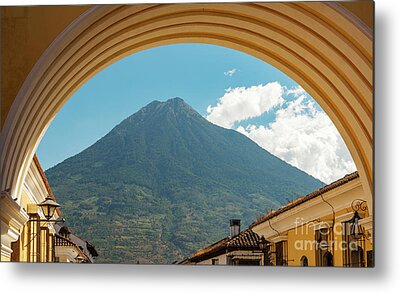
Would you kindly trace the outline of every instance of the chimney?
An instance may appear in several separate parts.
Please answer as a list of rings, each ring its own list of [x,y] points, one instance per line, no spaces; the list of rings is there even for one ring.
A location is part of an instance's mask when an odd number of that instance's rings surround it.
[[[240,231],[240,219],[231,219],[230,222],[230,236],[231,238],[236,236],[239,235]]]

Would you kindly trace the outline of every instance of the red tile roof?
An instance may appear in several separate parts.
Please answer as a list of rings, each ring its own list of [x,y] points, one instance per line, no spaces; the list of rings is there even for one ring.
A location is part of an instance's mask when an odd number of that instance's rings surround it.
[[[55,197],[52,191],[49,183],[41,166],[36,154],[35,154],[33,158],[33,161],[38,169],[38,170],[45,185],[48,195],[55,201],[56,201]],[[59,208],[55,209],[57,210],[58,214],[60,214],[60,212]]]
[[[271,212],[259,218],[251,224],[249,228],[251,228],[257,225],[277,216],[282,213],[291,209],[303,203],[319,196],[329,191],[345,184],[360,177],[357,171],[343,177],[343,178],[337,180],[309,194],[299,198],[282,207],[277,210]]]
[[[243,231],[238,235],[232,238],[228,237],[225,238],[207,247],[197,251],[187,260],[190,262],[198,262],[224,253],[229,251],[242,250],[258,250],[258,242],[260,238],[258,234],[254,233],[252,230],[248,229]]]

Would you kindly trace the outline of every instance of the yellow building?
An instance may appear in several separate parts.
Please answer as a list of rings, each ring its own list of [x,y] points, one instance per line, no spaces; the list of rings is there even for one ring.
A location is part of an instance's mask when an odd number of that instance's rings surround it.
[[[55,254],[55,262],[82,263],[94,263],[94,258],[98,256],[97,251],[93,245],[86,241],[73,234],[70,229],[65,226],[54,225],[56,230],[54,246]]]
[[[373,244],[373,222],[358,173],[354,172],[324,187],[298,199],[258,219],[245,231],[237,235],[225,238],[207,247],[196,252],[190,257],[177,264],[209,264],[232,265],[238,264],[257,265],[292,266],[328,266],[351,267],[374,267]]]
[[[1,242],[1,261],[28,262],[55,262],[59,257],[57,253],[63,254],[63,248],[62,243],[70,242],[79,252],[72,257],[68,258],[62,258],[63,261],[74,262],[81,262],[83,257],[84,261],[94,260],[83,250],[72,241],[67,238],[65,242],[60,241],[61,236],[57,234],[58,229],[54,220],[60,218],[60,211],[45,175],[36,156],[29,167],[27,175],[23,183],[21,194],[17,200],[12,199],[10,195],[7,191],[2,192],[0,199]],[[50,205],[43,206],[43,203],[49,203]],[[81,256],[76,259],[78,253]]]
[[[324,187],[294,201],[279,209],[271,212],[255,221],[249,228],[268,241],[268,260],[272,265],[307,266],[373,267],[373,222],[358,173],[354,172]]]
[[[6,191],[1,194],[1,209],[0,216],[2,228],[1,231],[1,261],[41,262],[49,262],[53,261],[55,256],[52,243],[55,235],[54,224],[42,221],[46,219],[42,209],[37,205],[44,202],[48,196],[54,201],[55,200],[43,171],[36,156],[35,156],[30,166],[26,177],[23,184],[21,195],[17,201],[13,200]],[[58,207],[55,211],[53,218],[57,218],[61,215]]]

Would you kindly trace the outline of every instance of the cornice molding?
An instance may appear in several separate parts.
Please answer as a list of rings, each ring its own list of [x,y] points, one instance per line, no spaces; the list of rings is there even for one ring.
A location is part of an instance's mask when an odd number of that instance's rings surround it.
[[[316,230],[320,230],[326,228],[331,228],[333,225],[333,220],[328,220],[330,221],[322,221],[314,224],[314,228],[315,232]]]
[[[17,241],[20,235],[20,232],[25,224],[29,218],[27,214],[7,193],[2,193],[0,197],[0,211],[1,233],[1,255],[6,258],[10,258],[12,251],[11,247],[11,243]]]
[[[332,209],[325,201],[326,201],[333,205],[335,212],[341,211],[351,207],[351,203],[353,199],[362,197],[363,191],[360,179],[358,178],[323,194],[324,202],[320,195],[272,218],[268,221],[263,222],[252,227],[252,230],[259,235],[263,235],[267,238],[272,237],[278,233],[284,233],[287,231],[303,225],[311,225],[314,227],[317,225],[321,218],[325,218],[331,216],[332,220],[325,220],[322,222],[333,224],[333,217],[334,217]],[[334,218],[337,220],[338,216]]]
[[[7,194],[2,193],[0,197],[0,218],[4,221],[8,223],[12,222],[15,226],[20,226],[16,228],[22,228],[28,220],[29,218],[26,212]]]
[[[269,240],[273,242],[273,243],[277,243],[283,241],[287,241],[288,237],[287,235],[281,235],[274,237]]]
[[[1,246],[1,257],[0,261],[5,261],[10,259],[11,257],[12,250],[11,248],[7,246],[2,243]]]
[[[352,211],[347,213],[346,213],[336,217],[335,220],[337,222],[341,222],[339,223],[345,222],[349,220],[354,216],[354,212]]]

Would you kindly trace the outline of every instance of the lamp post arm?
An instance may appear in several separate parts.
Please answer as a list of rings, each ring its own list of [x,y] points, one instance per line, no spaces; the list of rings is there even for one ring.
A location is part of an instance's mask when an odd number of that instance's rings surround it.
[[[65,221],[65,219],[63,218],[59,220],[52,220],[38,219],[40,220],[34,219],[30,219],[26,222],[40,222],[55,223],[64,223]]]

